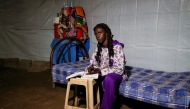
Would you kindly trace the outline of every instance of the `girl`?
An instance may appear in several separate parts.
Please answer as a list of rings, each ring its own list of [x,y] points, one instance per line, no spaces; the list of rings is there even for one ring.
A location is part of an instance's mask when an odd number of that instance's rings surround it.
[[[100,75],[98,80],[102,83],[102,87],[104,91],[103,97],[101,101],[101,109],[112,109],[115,101],[115,92],[122,80],[126,79],[127,76],[125,74],[124,76],[125,59],[124,55],[123,50],[124,45],[116,40],[113,40],[113,36],[111,31],[109,27],[105,24],[104,23],[100,23],[95,26],[93,30],[96,38],[98,42],[96,51],[93,53],[90,61],[90,65],[87,67],[88,73],[86,74],[90,74],[99,73],[99,75]]]

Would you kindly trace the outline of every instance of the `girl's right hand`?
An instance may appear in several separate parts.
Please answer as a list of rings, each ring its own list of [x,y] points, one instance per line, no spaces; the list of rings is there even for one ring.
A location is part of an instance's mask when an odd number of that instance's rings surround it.
[[[86,74],[91,74],[94,69],[94,65],[93,64],[91,65],[87,68],[88,73]]]
[[[88,72],[87,74],[93,74],[100,73],[102,71],[98,68],[94,68],[94,65],[93,64],[87,68]]]

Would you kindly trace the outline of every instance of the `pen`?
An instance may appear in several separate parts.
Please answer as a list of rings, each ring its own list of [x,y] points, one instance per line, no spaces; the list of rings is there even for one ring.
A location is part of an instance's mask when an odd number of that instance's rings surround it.
[[[92,64],[90,70],[90,74],[94,68],[94,65]]]

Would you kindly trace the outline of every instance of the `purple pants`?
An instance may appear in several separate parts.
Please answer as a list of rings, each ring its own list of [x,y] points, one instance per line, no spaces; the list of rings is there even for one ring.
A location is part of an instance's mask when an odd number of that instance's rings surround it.
[[[111,74],[107,74],[105,77],[101,77],[101,75],[98,80],[100,80],[99,84],[100,88],[100,90],[103,90],[102,94],[101,92],[100,95],[102,97],[101,101],[101,105],[100,109],[112,109],[113,107],[113,105],[115,101],[116,96],[115,95],[116,87],[117,89],[122,80],[122,76],[118,74],[114,73],[109,73]]]

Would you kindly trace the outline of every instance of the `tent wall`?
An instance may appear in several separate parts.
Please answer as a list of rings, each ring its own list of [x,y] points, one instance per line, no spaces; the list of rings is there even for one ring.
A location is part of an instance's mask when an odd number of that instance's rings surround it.
[[[89,35],[91,42],[90,55],[95,50],[97,42],[93,33],[93,27],[98,23],[104,22],[109,25],[114,35],[114,38],[125,44],[124,52],[126,56],[127,65],[167,71],[190,71],[190,7],[190,0],[74,0],[74,6],[82,6],[85,10],[89,31]],[[50,52],[51,51],[50,44],[54,37],[53,30],[53,21],[57,14],[63,6],[66,1],[67,0],[0,0],[0,58],[15,58],[35,60],[49,60]]]

